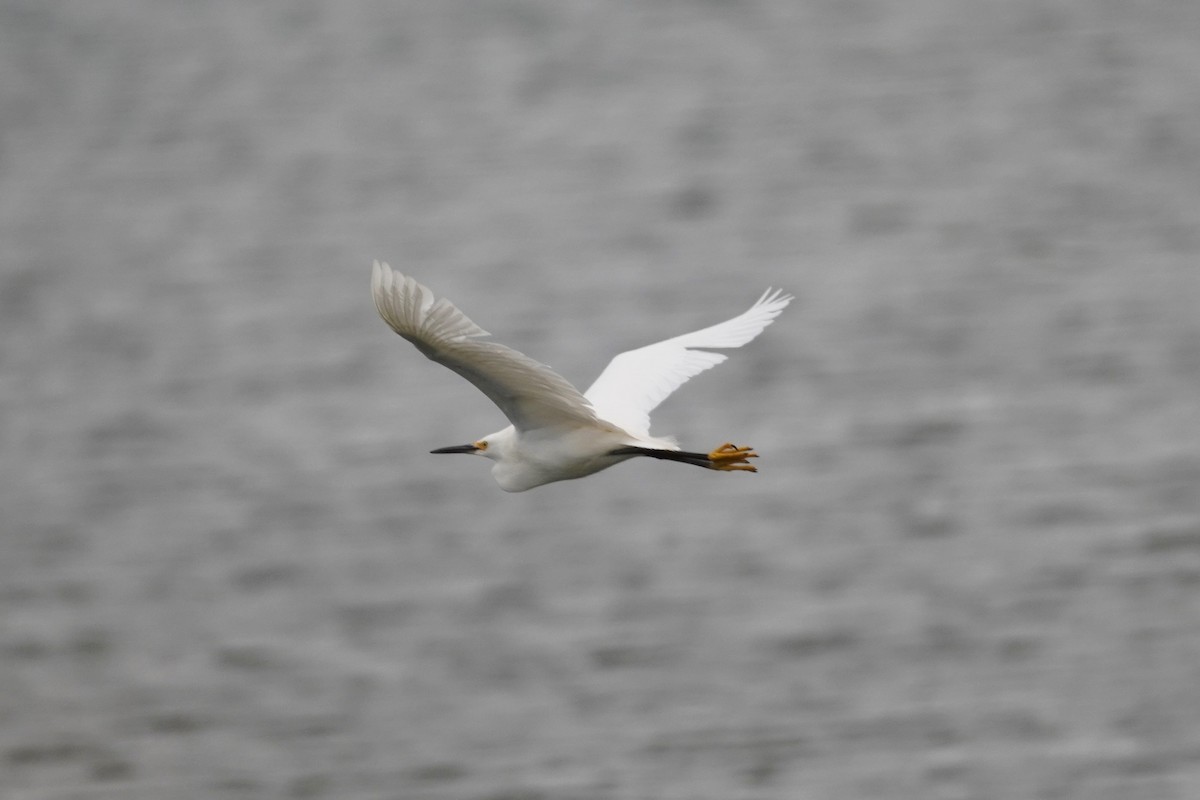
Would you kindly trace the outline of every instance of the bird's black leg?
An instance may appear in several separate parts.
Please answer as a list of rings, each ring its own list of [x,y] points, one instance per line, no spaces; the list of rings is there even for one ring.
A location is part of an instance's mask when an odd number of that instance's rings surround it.
[[[691,464],[708,468],[711,464],[706,454],[691,452],[669,450],[636,446],[626,446],[610,451],[609,455],[634,455],[645,456],[653,458]]]
[[[724,445],[710,454],[634,446],[626,446],[610,451],[609,455],[637,455],[689,464],[710,469],[726,471],[734,470],[757,471],[748,464],[747,458],[758,456],[749,448],[738,448],[732,445]]]

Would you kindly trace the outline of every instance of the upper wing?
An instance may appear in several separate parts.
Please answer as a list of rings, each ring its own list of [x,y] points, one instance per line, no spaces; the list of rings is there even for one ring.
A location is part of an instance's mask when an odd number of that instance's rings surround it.
[[[463,376],[495,403],[516,428],[523,430],[566,424],[597,424],[597,419],[588,401],[566,380],[547,367],[510,348],[494,342],[478,340],[488,335],[445,298],[435,299],[429,288],[377,261],[373,265],[372,293],[378,313],[394,331],[411,342],[426,356]]]
[[[613,359],[585,394],[599,417],[637,435],[649,435],[649,413],[690,378],[726,360],[726,355],[696,348],[729,348],[740,347],[757,337],[781,312],[793,298],[779,290],[768,289],[751,308],[739,316],[719,324],[620,354]]]

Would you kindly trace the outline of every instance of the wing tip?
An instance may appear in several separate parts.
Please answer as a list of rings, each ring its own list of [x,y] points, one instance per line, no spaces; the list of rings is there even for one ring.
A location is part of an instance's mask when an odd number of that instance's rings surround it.
[[[373,260],[371,289],[377,311],[383,320],[397,333],[413,341],[477,337],[485,337],[490,334],[469,319],[447,299],[436,297],[433,291],[413,278],[391,268],[386,261]]]
[[[431,293],[410,277],[392,269],[387,262],[375,259],[372,266],[371,291],[377,311],[382,319],[396,332],[404,336],[413,335],[421,324],[425,296]],[[416,300],[415,307],[413,302],[414,296]]]
[[[381,263],[379,260],[375,260],[372,267],[371,286],[372,294],[376,301],[376,305],[378,306],[380,296],[384,289],[385,273],[390,277],[391,271],[386,262]]]
[[[768,306],[776,307],[780,311],[788,305],[794,299],[794,295],[784,292],[782,288],[768,287],[751,308],[757,308]]]

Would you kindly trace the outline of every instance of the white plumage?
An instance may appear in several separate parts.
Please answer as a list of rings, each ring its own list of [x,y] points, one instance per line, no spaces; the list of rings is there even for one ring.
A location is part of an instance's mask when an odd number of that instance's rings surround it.
[[[684,452],[673,441],[649,435],[649,413],[689,379],[728,358],[707,348],[736,348],[756,338],[793,299],[778,290],[767,290],[749,310],[726,322],[623,353],[615,357],[584,394],[550,368],[506,346],[482,338],[489,335],[445,298],[435,298],[429,289],[376,260],[372,276],[372,293],[379,315],[397,333],[414,344],[424,355],[462,375],[493,401],[513,424],[474,443],[431,451],[472,453],[493,459],[493,477],[505,491],[522,491],[545,483],[584,476],[637,456],[647,456],[725,471],[755,471],[747,460],[757,456],[750,448],[726,444],[708,453]]]
[[[753,340],[773,321],[792,299],[780,290],[767,290],[751,308],[739,316],[725,322],[617,355],[584,394],[600,417],[636,435],[649,435],[649,413],[689,379],[725,361],[729,356],[700,348],[737,348]]]

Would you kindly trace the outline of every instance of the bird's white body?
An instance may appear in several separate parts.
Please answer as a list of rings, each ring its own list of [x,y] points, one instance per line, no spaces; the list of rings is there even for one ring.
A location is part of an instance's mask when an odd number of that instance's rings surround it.
[[[612,455],[611,451],[629,445],[648,446],[647,442],[618,430],[610,430],[600,427],[540,428],[518,435],[515,426],[511,426],[481,439],[489,444],[481,454],[493,459],[492,475],[501,488],[509,492],[519,492],[550,482],[584,477],[634,457],[634,455]]]
[[[726,356],[704,348],[736,348],[758,336],[793,298],[769,289],[750,310],[726,322],[618,355],[584,394],[551,369],[507,347],[482,338],[489,335],[444,298],[435,299],[430,289],[376,261],[372,277],[372,292],[378,312],[387,324],[430,358],[459,373],[492,399],[513,424],[470,444],[432,451],[471,453],[493,459],[493,477],[504,491],[519,492],[550,482],[583,477],[639,455],[672,460],[724,471],[754,471],[747,461],[757,455],[750,449],[726,444],[706,454],[681,451],[673,440],[649,435],[649,413],[687,379],[725,360]]]

